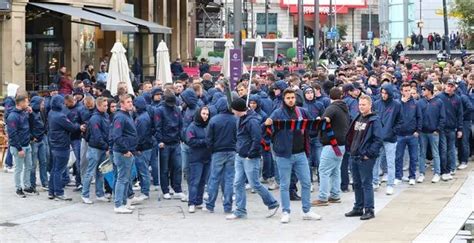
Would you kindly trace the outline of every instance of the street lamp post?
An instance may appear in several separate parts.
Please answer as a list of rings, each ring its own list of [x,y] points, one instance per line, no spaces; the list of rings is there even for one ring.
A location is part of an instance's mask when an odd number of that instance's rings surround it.
[[[443,9],[444,27],[444,35],[445,49],[448,56],[449,58],[450,54],[450,48],[448,27],[447,12],[446,0],[443,0]]]
[[[241,39],[242,19],[242,2],[240,1],[233,1],[234,13],[234,48],[239,49],[237,48],[241,48]]]
[[[314,13],[315,23],[313,32],[314,42],[314,59],[313,57],[314,63],[314,68],[315,70],[318,65],[319,59],[319,50],[320,46],[319,37],[320,30],[319,7],[319,0],[314,0],[314,9],[315,9]]]

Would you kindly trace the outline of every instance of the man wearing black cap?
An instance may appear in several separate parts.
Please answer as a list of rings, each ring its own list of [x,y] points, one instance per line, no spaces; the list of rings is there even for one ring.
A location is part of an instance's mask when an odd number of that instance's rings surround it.
[[[456,84],[454,80],[450,79],[447,82],[443,92],[439,96],[445,106],[446,116],[446,123],[440,137],[440,146],[441,168],[441,179],[445,181],[453,179],[452,175],[455,175],[456,165],[456,153],[455,148],[456,135],[458,139],[462,137],[463,123],[463,108],[461,98],[459,95],[455,94],[456,88]]]
[[[169,186],[171,180],[171,186],[175,192],[174,197],[182,201],[186,201],[186,197],[181,188],[182,176],[181,151],[180,145],[181,139],[180,134],[183,124],[181,112],[176,105],[176,97],[174,93],[170,91],[166,91],[164,95],[164,105],[158,107],[154,113],[154,121],[156,133],[156,139],[159,145],[160,151],[160,182],[164,199],[171,199]]]
[[[236,210],[225,218],[229,220],[237,219],[246,217],[247,213],[246,208],[246,196],[245,185],[246,179],[248,179],[250,186],[259,194],[269,211],[267,217],[273,217],[279,208],[279,204],[269,191],[260,183],[259,179],[260,167],[261,147],[260,142],[262,137],[260,125],[261,123],[261,118],[254,110],[249,110],[246,106],[246,100],[239,98],[234,100],[231,105],[234,115],[238,117],[237,136],[237,142],[236,146],[237,154],[235,161],[235,172],[234,187],[236,195]]]
[[[430,144],[433,160],[434,175],[432,179],[432,183],[436,183],[439,182],[441,173],[440,164],[439,144],[440,134],[443,130],[445,125],[445,108],[442,100],[438,97],[434,96],[434,86],[431,82],[427,82],[422,86],[423,98],[419,100],[419,104],[422,116],[422,127],[420,137],[419,175],[417,181],[418,183],[422,183],[425,179],[426,155],[428,144]]]

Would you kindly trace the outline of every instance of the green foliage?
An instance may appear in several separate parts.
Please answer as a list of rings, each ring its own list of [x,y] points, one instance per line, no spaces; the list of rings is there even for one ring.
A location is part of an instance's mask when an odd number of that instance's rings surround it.
[[[296,57],[297,52],[296,48],[289,48],[287,51],[286,57],[290,60]]]
[[[468,49],[474,49],[474,5],[472,0],[456,0],[452,3],[451,8],[450,15],[459,18],[460,32],[465,34],[468,37],[465,41]]]
[[[224,56],[224,51],[209,51],[208,53],[208,57],[218,57],[223,58]]]
[[[196,47],[195,50],[194,56],[198,58],[199,57],[200,57],[202,53],[202,49],[200,47]]]
[[[337,29],[339,36],[339,41],[343,41],[346,40],[347,32],[347,30],[348,26],[344,24],[340,25],[337,25]]]

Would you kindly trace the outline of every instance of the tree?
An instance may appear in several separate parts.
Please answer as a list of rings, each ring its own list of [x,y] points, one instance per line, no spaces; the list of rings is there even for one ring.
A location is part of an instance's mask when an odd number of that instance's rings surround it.
[[[348,29],[347,25],[343,24],[341,25],[337,25],[337,29],[339,36],[339,41],[343,41],[346,40],[347,32],[347,27]]]
[[[473,30],[474,22],[474,5],[472,0],[455,0],[452,4],[451,8],[450,15],[458,17],[459,19],[460,32],[466,35],[465,43],[468,49],[474,49],[474,28]]]
[[[296,48],[289,48],[287,51],[287,55],[286,57],[290,60],[296,57],[296,52],[297,52]]]

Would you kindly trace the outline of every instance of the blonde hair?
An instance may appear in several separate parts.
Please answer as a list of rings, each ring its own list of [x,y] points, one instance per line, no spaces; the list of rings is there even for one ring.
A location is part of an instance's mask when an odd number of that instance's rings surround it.
[[[370,96],[363,94],[359,97],[359,101],[364,100],[366,100],[371,106],[372,104],[372,100]]]

